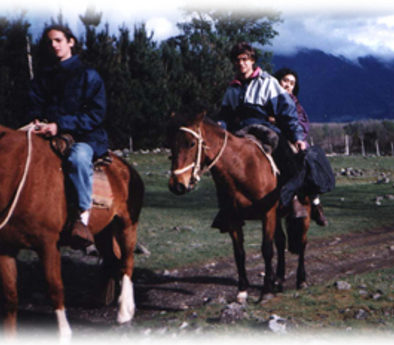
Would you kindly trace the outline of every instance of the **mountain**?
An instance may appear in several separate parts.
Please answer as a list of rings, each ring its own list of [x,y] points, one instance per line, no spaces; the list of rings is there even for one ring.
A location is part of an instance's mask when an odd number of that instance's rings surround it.
[[[296,71],[299,76],[300,86],[299,99],[308,114],[312,122],[341,122],[368,119],[394,119],[394,61],[389,63],[372,56],[361,57],[354,61],[341,57],[331,55],[319,50],[302,49],[292,56],[274,55],[272,62],[275,71],[283,67],[288,67]]]

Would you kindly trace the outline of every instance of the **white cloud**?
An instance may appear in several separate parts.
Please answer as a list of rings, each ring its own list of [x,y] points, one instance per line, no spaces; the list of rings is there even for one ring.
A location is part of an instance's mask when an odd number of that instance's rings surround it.
[[[109,23],[112,33],[116,33],[119,26],[124,24],[132,30],[135,24],[146,23],[148,31],[154,30],[154,38],[160,40],[177,33],[176,23],[184,19],[180,9],[186,5],[193,5],[201,7],[233,9],[239,11],[256,7],[275,9],[281,11],[284,22],[276,26],[280,34],[273,42],[273,49],[275,53],[283,53],[294,52],[297,47],[304,47],[323,50],[338,55],[342,54],[350,58],[368,54],[373,54],[383,56],[394,56],[394,2],[390,0],[327,0],[321,1],[291,0],[278,0],[274,1],[260,0],[248,0],[247,4],[237,2],[237,5],[229,5],[229,0],[151,0],[139,1],[109,0],[39,0],[35,1],[27,0],[13,0],[12,4],[3,0],[0,4],[0,14],[9,15],[16,13],[18,8],[28,8],[28,18],[34,18],[33,29],[40,33],[44,24],[42,20],[48,21],[52,17],[56,17],[60,9],[73,30],[82,29],[77,15],[83,14],[89,5],[93,4],[96,10],[103,12],[103,23]]]
[[[158,40],[160,40],[173,36],[177,33],[177,29],[175,24],[168,19],[163,17],[154,17],[149,19],[146,23],[146,27],[148,32],[154,32],[154,38]]]
[[[276,53],[293,53],[299,47],[304,47],[312,49],[319,49],[337,55],[343,55],[351,59],[360,56],[371,54],[383,57],[394,57],[394,51],[393,16],[384,16],[372,14],[360,13],[352,15],[342,13],[337,15],[316,13],[315,14],[299,15],[292,14],[288,15],[283,15],[284,22],[276,27],[279,34],[273,41],[273,48]]]

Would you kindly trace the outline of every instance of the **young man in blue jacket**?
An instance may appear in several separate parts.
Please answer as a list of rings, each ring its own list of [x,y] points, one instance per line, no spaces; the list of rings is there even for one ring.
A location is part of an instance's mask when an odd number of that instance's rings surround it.
[[[75,248],[87,247],[95,241],[88,227],[90,212],[92,205],[93,159],[104,155],[108,148],[108,137],[103,125],[106,111],[106,98],[104,84],[101,78],[97,72],[84,66],[76,54],[77,40],[68,28],[60,25],[54,25],[44,29],[39,48],[39,72],[32,82],[30,93],[31,106],[29,114],[30,118],[36,124],[34,133],[48,137],[64,133],[70,133],[75,140],[66,159],[67,165],[67,174],[75,189],[78,201],[78,214],[74,222],[71,234],[71,246]]]

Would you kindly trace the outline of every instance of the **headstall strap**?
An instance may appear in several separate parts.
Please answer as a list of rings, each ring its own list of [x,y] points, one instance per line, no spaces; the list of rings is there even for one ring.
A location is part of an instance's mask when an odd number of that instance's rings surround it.
[[[191,129],[190,128],[181,126],[179,129],[180,130],[188,133],[195,137],[198,141],[198,145],[197,152],[196,161],[185,167],[180,169],[174,170],[172,173],[176,175],[181,174],[191,169],[194,169],[192,174],[194,179],[198,181],[200,180],[200,176],[199,172],[201,171],[201,176],[205,172],[209,171],[217,162],[223,153],[225,148],[227,144],[228,134],[226,130],[223,144],[218,154],[215,158],[207,168],[203,170],[201,170],[201,166],[202,150],[207,147],[204,145],[204,141],[202,137],[200,129],[199,128],[198,133]]]

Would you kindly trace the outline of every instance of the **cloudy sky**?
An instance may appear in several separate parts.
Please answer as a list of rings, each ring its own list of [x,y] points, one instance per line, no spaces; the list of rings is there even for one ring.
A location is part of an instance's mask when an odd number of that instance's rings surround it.
[[[280,11],[283,22],[274,27],[280,33],[273,43],[273,49],[275,53],[292,53],[299,47],[318,49],[337,55],[342,55],[350,59],[370,54],[386,58],[394,58],[394,2],[390,0],[334,0],[328,1],[274,0],[249,0],[244,2],[242,8],[253,7],[267,8]],[[40,33],[44,25],[43,21],[47,21],[58,14],[60,9],[72,29],[77,31],[82,29],[77,15],[83,14],[88,6],[93,3],[96,9],[103,12],[103,21],[108,22],[113,33],[117,33],[117,28],[123,24],[132,29],[135,24],[146,23],[148,30],[154,30],[156,39],[162,39],[177,33],[176,22],[183,20],[181,8],[186,5],[195,4],[202,7],[207,6],[225,8],[229,9],[229,1],[219,0],[147,0],[143,1],[129,0],[35,0],[33,6],[29,0],[13,0],[11,5],[3,1],[0,5],[0,14],[12,17],[21,12],[20,8],[28,9],[27,18],[33,23],[32,30]],[[240,11],[241,7],[233,7],[234,11]]]

